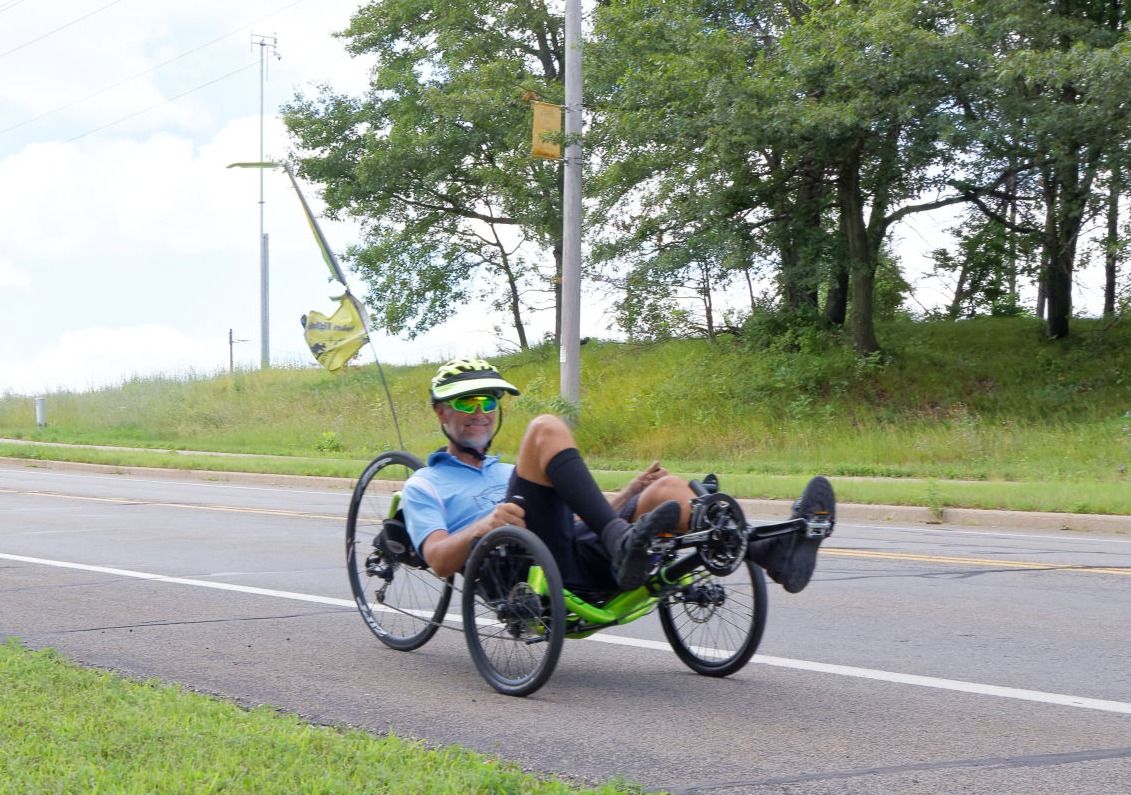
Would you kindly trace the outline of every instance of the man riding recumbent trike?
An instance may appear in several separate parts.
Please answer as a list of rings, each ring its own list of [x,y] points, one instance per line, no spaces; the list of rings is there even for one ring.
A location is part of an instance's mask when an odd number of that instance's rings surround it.
[[[428,457],[427,465],[404,451],[379,455],[361,475],[351,499],[346,536],[347,567],[356,603],[368,626],[386,646],[405,651],[421,647],[445,622],[456,572],[462,573],[462,624],[469,649],[480,674],[500,693],[526,696],[541,687],[553,672],[565,638],[579,638],[657,611],[664,633],[678,657],[696,673],[722,677],[740,670],[757,649],[767,619],[765,572],[792,594],[802,590],[812,577],[819,545],[835,526],[835,496],[824,477],[812,478],[786,522],[754,526],[747,522],[737,501],[719,490],[715,476],[688,482],[668,474],[656,462],[610,500],[597,486],[578,451],[568,425],[555,416],[541,415],[528,424],[514,466],[486,453],[501,421],[503,394],[519,394],[488,362],[473,359],[452,361],[440,367],[430,386],[431,401],[449,445]]]

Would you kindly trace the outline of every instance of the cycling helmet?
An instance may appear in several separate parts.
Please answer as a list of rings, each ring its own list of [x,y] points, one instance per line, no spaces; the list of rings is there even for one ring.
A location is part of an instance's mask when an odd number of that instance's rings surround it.
[[[433,405],[459,396],[477,394],[493,394],[500,396],[505,392],[516,396],[520,394],[517,388],[502,378],[490,363],[481,359],[457,359],[441,364],[431,382],[430,395]]]

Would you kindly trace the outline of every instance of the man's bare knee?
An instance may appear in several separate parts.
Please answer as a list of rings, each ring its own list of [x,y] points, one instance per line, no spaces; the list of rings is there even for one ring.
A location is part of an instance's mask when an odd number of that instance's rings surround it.
[[[634,512],[633,521],[637,520],[641,516],[669,500],[676,500],[681,505],[680,532],[687,532],[690,516],[690,500],[695,496],[686,480],[674,475],[667,475],[648,485],[641,494]]]
[[[533,418],[527,426],[526,435],[540,446],[551,443],[564,441],[566,447],[575,446],[570,428],[560,417],[552,414],[542,414]]]
[[[545,472],[549,462],[558,452],[577,446],[569,427],[561,418],[550,414],[542,414],[532,419],[527,426],[520,448],[516,464],[519,476],[536,483],[547,486],[550,482]]]

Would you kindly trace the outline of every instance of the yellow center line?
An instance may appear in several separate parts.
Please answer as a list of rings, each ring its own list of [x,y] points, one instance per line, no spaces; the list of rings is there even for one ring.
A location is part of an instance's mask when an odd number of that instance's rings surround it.
[[[857,550],[825,547],[820,554],[842,557],[912,561],[966,565],[979,565],[1030,570],[1054,570],[1131,576],[1131,568],[1114,568],[1094,567],[1077,564],[1056,564],[1009,560],[888,552],[868,550]]]
[[[340,521],[344,520],[344,515],[330,515],[266,508],[252,508],[229,506],[152,501],[137,499],[80,495],[71,495],[53,492],[10,489],[0,489],[0,493],[20,494],[29,496],[48,497],[129,505],[138,505],[224,512],[259,514],[292,518],[319,519]]]
[[[910,561],[962,565],[974,565],[1027,570],[1052,570],[1125,576],[1131,576],[1131,568],[1090,567],[1077,564],[1056,564],[1022,561],[878,551],[823,547],[821,554],[827,556],[868,559]],[[345,518],[340,515],[329,515],[265,508],[250,508],[215,505],[149,501],[125,498],[70,495],[52,492],[0,488],[0,493],[5,493],[111,503],[225,512],[257,514],[281,517],[341,521]]]

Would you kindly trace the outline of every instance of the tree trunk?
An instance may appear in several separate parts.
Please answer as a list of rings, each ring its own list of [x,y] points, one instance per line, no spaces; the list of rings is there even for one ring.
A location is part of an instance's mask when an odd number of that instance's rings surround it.
[[[1048,275],[1047,332],[1050,338],[1059,339],[1069,335],[1069,320],[1071,313],[1071,298],[1072,264],[1074,252],[1065,252],[1059,241],[1057,247],[1052,253]]]
[[[1119,201],[1121,186],[1121,166],[1113,160],[1110,177],[1107,210],[1107,234],[1105,242],[1105,283],[1103,313],[1106,318],[1114,317],[1115,307],[1116,279],[1118,267],[1118,248],[1119,244],[1118,225]]]
[[[849,269],[846,262],[841,258],[837,258],[833,263],[825,306],[824,315],[825,322],[829,325],[843,327],[846,323],[849,283]]]
[[[958,281],[955,290],[953,299],[948,311],[948,316],[951,320],[955,320],[960,317],[962,309],[962,304],[966,297],[966,281],[969,270],[969,265],[965,257],[963,259],[959,271]]]
[[[500,245],[500,250],[502,258],[501,269],[504,273],[508,288],[508,301],[512,316],[512,320],[519,342],[520,349],[526,351],[529,347],[521,314],[521,296],[515,276],[509,265],[509,259],[505,250]]]
[[[1040,267],[1037,279],[1037,293],[1035,313],[1037,318],[1042,319],[1046,319],[1047,289],[1047,276],[1049,268],[1048,261],[1048,252],[1046,247],[1042,247],[1042,251],[1040,257]]]
[[[777,210],[781,217],[789,219],[781,221],[779,225],[780,234],[779,249],[781,261],[781,283],[785,307],[794,312],[805,309],[816,309],[818,305],[818,260],[815,241],[821,235],[821,203],[824,193],[821,169],[808,161],[801,166],[801,178],[795,202],[782,201]]]
[[[867,355],[878,351],[879,347],[874,330],[874,286],[877,261],[864,218],[865,208],[859,185],[859,157],[857,153],[845,161],[841,168],[837,186],[840,220],[847,244],[847,254],[851,278],[852,311],[849,324],[854,348],[859,355]]]
[[[561,238],[554,243],[553,253],[555,262],[554,289],[555,321],[554,344],[560,346],[561,341],[562,285],[563,263],[563,246]]]
[[[708,264],[702,265],[702,298],[704,306],[706,324],[705,324],[707,335],[710,340],[714,340],[716,335],[713,319],[713,303],[711,289],[710,273]]]
[[[1069,335],[1069,325],[1072,309],[1072,276],[1078,237],[1083,222],[1091,181],[1087,175],[1082,179],[1079,170],[1086,160],[1083,156],[1064,160],[1053,169],[1057,183],[1052,194],[1060,200],[1054,207],[1054,222],[1046,243],[1052,246],[1048,259],[1048,303],[1047,334],[1054,339],[1059,339]]]

